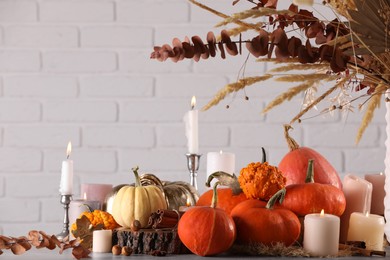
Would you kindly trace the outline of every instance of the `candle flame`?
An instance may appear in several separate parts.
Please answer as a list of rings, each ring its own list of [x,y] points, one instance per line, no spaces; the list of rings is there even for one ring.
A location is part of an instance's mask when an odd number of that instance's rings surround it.
[[[324,215],[324,209],[322,209],[320,215],[322,217],[324,217],[325,213]]]
[[[370,213],[369,215],[369,211],[368,210],[365,214],[366,217],[369,217]]]
[[[223,153],[221,149],[220,152],[221,155]]]
[[[191,206],[191,202],[189,197],[187,197],[186,204],[187,207]]]
[[[84,192],[83,197],[84,200],[87,200],[87,196],[86,192]]]
[[[383,175],[383,172],[380,172],[380,175]]]
[[[69,159],[71,152],[72,146],[70,140],[67,146],[66,155],[67,155],[67,159]]]
[[[191,100],[191,109],[195,109],[194,108],[196,104],[196,98],[194,95]]]

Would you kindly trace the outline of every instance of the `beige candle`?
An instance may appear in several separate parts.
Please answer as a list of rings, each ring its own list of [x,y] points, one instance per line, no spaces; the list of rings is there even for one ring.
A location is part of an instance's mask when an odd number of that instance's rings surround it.
[[[306,215],[304,221],[304,228],[303,245],[304,249],[308,251],[312,256],[336,256],[338,253],[339,242],[340,220],[337,216],[329,214],[324,214],[324,210],[320,214],[316,213]]]
[[[71,201],[69,207],[69,222],[71,226],[80,216],[83,212],[88,212],[92,211],[96,209],[100,209],[101,208],[100,204],[101,205],[99,201],[91,201],[83,199],[77,199]]]
[[[376,250],[383,251],[384,229],[385,222],[383,217],[378,215],[365,213],[365,214],[356,212],[351,214],[350,219],[348,234],[348,241],[364,241],[366,244],[366,249],[371,250]]]
[[[370,213],[379,215],[383,216],[384,214],[384,203],[385,191],[384,187],[385,181],[385,176],[382,172],[378,174],[369,174],[365,175],[365,180],[366,180],[371,183],[373,188],[372,192],[371,209]]]
[[[112,246],[112,230],[97,230],[93,231],[93,246],[92,251],[95,252],[102,253],[106,253],[111,252]]]
[[[349,174],[344,177],[343,183],[343,190],[346,200],[346,208],[343,214],[340,219],[340,242],[343,243],[347,241],[348,230],[349,222],[350,215],[354,212],[362,212],[360,213],[370,212],[371,205],[372,189],[372,184],[364,179]]]

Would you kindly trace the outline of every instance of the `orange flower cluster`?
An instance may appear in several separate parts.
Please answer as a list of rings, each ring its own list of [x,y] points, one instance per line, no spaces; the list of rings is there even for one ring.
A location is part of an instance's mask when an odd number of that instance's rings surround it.
[[[103,229],[114,229],[120,227],[120,226],[115,220],[111,214],[107,212],[99,210],[95,210],[92,212],[86,212],[82,213],[79,217],[80,218],[84,215],[88,218],[91,223],[92,226],[97,226],[98,224],[102,224],[104,225]],[[71,229],[71,230],[75,230],[77,229],[76,222],[72,224]]]
[[[245,194],[248,199],[252,198],[254,199],[269,200],[276,192],[285,187],[286,182],[286,178],[282,174],[282,173],[276,166],[272,166],[268,164],[268,162],[261,163],[259,162],[256,163],[252,162],[242,169],[238,178],[239,183],[241,188]]]

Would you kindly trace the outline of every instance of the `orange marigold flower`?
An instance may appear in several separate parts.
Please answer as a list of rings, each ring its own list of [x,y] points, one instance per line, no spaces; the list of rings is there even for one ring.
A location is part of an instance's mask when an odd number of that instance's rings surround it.
[[[261,163],[256,161],[256,163],[252,162],[245,167],[241,170],[238,179],[240,186],[243,191],[248,199],[252,198],[254,199],[269,200],[276,192],[285,187],[286,179],[281,172],[276,166],[272,166],[268,164],[268,162]]]

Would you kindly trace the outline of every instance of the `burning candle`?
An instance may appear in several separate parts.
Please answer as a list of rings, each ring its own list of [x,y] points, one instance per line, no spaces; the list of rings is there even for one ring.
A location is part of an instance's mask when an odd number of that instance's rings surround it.
[[[92,250],[93,252],[102,253],[106,253],[111,252],[112,246],[112,230],[97,230],[93,231],[93,243]]]
[[[191,110],[187,112],[184,118],[186,129],[187,144],[188,148],[188,153],[193,154],[197,154],[199,149],[198,138],[198,110],[194,109],[196,104],[196,99],[194,95],[191,100]]]
[[[343,190],[346,200],[346,208],[341,218],[340,241],[343,243],[347,241],[348,230],[349,222],[350,215],[354,212],[362,212],[360,213],[370,212],[371,205],[372,189],[372,184],[369,182],[361,178],[349,174],[344,177],[343,184]]]
[[[371,250],[376,250],[383,251],[384,229],[385,222],[383,217],[375,214],[363,213],[355,212],[351,214],[350,218],[348,234],[348,241],[364,241],[366,245],[366,249]]]
[[[62,163],[61,175],[60,188],[59,190],[61,195],[71,195],[73,190],[73,161],[69,159],[71,152],[71,142],[69,142],[67,147],[66,154],[66,159]]]
[[[385,181],[385,176],[382,172],[378,174],[369,174],[365,175],[365,180],[366,180],[372,184],[372,192],[371,209],[370,213],[383,216],[384,214],[384,203],[385,191],[384,187]]]
[[[339,242],[340,220],[337,216],[329,214],[325,214],[323,209],[320,214],[316,213],[306,215],[304,219],[304,228],[303,245],[304,249],[308,251],[311,255],[316,256],[336,256],[338,253]]]
[[[188,199],[187,197],[186,206],[180,206],[179,208],[179,212],[184,212],[188,210],[191,206],[191,202],[189,197]]]
[[[232,153],[222,152],[222,150],[219,152],[209,152],[207,155],[207,174],[208,176],[213,173],[215,172],[222,171],[227,173],[232,174],[235,172],[235,154]]]

